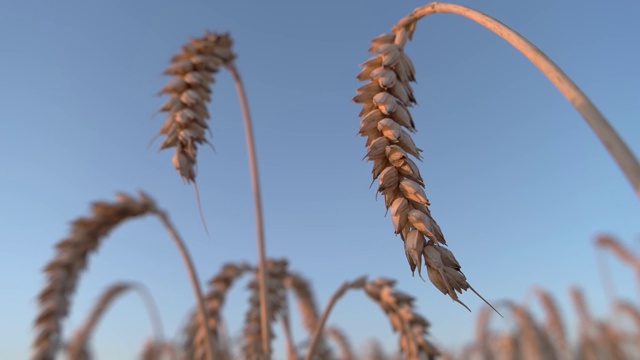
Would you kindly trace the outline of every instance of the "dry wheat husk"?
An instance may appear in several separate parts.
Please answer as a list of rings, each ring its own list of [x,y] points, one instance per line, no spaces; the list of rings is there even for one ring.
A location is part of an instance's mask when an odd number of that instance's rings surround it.
[[[421,149],[417,147],[410,134],[417,131],[409,109],[416,102],[411,85],[415,78],[415,70],[411,60],[403,50],[413,31],[416,22],[410,22],[402,26],[396,25],[391,33],[382,34],[373,39],[369,51],[375,55],[361,65],[362,69],[357,78],[368,83],[357,89],[357,95],[351,100],[363,105],[359,115],[362,118],[358,134],[366,138],[366,159],[373,162],[372,178],[379,181],[378,191],[384,198],[385,207],[390,211],[395,233],[400,235],[404,243],[406,256],[412,273],[417,269],[420,277],[423,257],[425,262],[430,280],[437,288],[468,309],[458,298],[456,292],[469,289],[482,298],[468,283],[452,253],[443,247],[447,243],[439,226],[431,214],[429,201],[424,188],[424,181],[413,158],[421,161]],[[444,263],[439,259],[445,251],[447,254]],[[407,23],[403,19],[399,24]]]
[[[71,303],[71,298],[77,285],[80,274],[86,267],[88,261],[87,257],[99,247],[101,241],[111,230],[124,221],[130,218],[141,216],[156,210],[154,202],[145,193],[140,193],[137,199],[124,194],[118,194],[115,202],[96,202],[92,204],[90,216],[80,217],[72,222],[70,234],[56,244],[56,256],[45,266],[44,271],[47,277],[46,284],[38,296],[39,310],[35,322],[36,337],[33,343],[32,360],[53,360],[61,346],[62,326],[61,322],[67,316]]]
[[[269,359],[271,354],[263,354],[260,312],[258,274],[256,271],[254,277],[248,285],[250,292],[249,304],[250,306],[246,314],[245,323],[243,330],[243,338],[242,350],[245,360],[258,360]],[[287,268],[288,264],[286,259],[276,260],[270,258],[267,262],[266,282],[267,298],[267,305],[269,317],[269,323],[274,322],[283,310],[282,304],[286,304],[286,294],[284,286],[284,280],[287,274]],[[271,342],[273,335],[273,331],[269,331],[270,338],[267,340]]]
[[[207,122],[210,116],[206,105],[212,92],[210,84],[214,82],[214,75],[220,67],[232,61],[235,57],[231,49],[232,41],[228,34],[207,33],[202,37],[193,39],[183,47],[181,51],[171,59],[171,64],[165,73],[174,77],[161,89],[160,94],[167,94],[171,96],[159,110],[168,114],[167,118],[159,130],[159,136],[164,136],[160,149],[175,147],[175,152],[173,158],[173,165],[185,181],[190,182],[195,181],[196,172],[195,170],[198,145],[209,142],[205,139],[205,134],[209,128]]]

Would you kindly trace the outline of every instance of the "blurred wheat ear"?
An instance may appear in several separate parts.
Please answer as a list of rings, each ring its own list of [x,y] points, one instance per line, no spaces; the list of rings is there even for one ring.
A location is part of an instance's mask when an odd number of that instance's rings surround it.
[[[361,119],[358,134],[366,138],[366,159],[373,162],[372,178],[379,183],[377,192],[383,195],[386,209],[390,211],[395,233],[400,235],[403,241],[407,259],[412,273],[417,269],[420,277],[423,258],[427,269],[428,277],[437,288],[468,309],[458,298],[457,293],[470,289],[482,298],[467,281],[459,263],[450,251],[444,247],[447,243],[442,231],[429,210],[430,203],[425,192],[425,183],[413,159],[421,160],[421,151],[410,135],[417,130],[409,109],[417,103],[411,85],[415,78],[414,64],[404,50],[406,43],[413,37],[418,21],[428,15],[440,12],[452,13],[466,17],[488,28],[517,48],[543,72],[576,108],[601,140],[627,176],[635,191],[640,197],[640,166],[632,153],[598,110],[573,82],[542,52],[517,33],[491,17],[463,6],[436,2],[417,8],[393,26],[390,33],[385,33],[375,37],[369,50],[374,56],[360,65],[362,69],[356,78],[367,83],[357,89],[357,95],[351,100],[362,105],[359,115]]]
[[[147,195],[141,192],[137,199],[122,193],[118,194],[115,202],[98,201],[92,204],[91,215],[73,220],[70,234],[65,238],[56,244],[56,255],[44,268],[47,278],[46,284],[39,294],[39,311],[35,321],[36,335],[33,345],[32,360],[53,360],[62,345],[62,321],[69,313],[72,297],[82,272],[86,268],[89,254],[97,250],[102,239],[108,235],[110,231],[126,220],[148,214],[155,215],[165,227],[177,246],[187,268],[199,308],[200,317],[205,318],[203,298],[196,271],[184,243],[164,211],[158,208],[153,200]],[[209,359],[213,359],[211,349]],[[212,345],[208,340],[210,350]],[[207,328],[207,335],[211,332]]]

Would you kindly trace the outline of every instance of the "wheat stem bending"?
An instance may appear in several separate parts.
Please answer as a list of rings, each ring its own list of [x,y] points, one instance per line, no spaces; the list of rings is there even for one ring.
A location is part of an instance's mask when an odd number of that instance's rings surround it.
[[[472,9],[461,5],[434,2],[418,8],[409,15],[398,22],[392,29],[393,33],[409,32],[405,40],[411,38],[417,22],[425,16],[435,13],[451,13],[465,17],[485,27],[506,41],[518,50],[534,64],[557,88],[581,115],[597,136],[621,169],[630,183],[636,196],[640,197],[640,165],[635,156],[602,114],[586,95],[582,91],[561,69],[538,48],[518,33],[494,18]]]
[[[80,359],[82,354],[88,354],[87,342],[100,319],[111,303],[119,296],[129,290],[136,290],[143,299],[151,320],[154,333],[154,342],[158,344],[164,343],[164,337],[160,315],[156,305],[147,289],[143,284],[131,282],[120,282],[111,285],[105,290],[94,306],[90,314],[85,321],[82,326],[77,329],[67,346],[66,352],[69,359]]]
[[[337,289],[328,302],[320,318],[316,323],[314,332],[309,344],[305,358],[305,360],[309,360],[314,359],[316,349],[324,329],[325,324],[332,309],[336,302],[350,289],[355,289],[362,288],[366,282],[366,277],[361,277],[352,281],[346,281]]]

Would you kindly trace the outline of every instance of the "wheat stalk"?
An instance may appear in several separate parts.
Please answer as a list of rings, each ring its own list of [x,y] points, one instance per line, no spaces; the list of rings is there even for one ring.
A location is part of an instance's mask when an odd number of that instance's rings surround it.
[[[101,296],[96,302],[90,314],[82,325],[75,332],[66,348],[67,357],[70,359],[78,359],[82,357],[82,354],[89,354],[87,347],[87,342],[100,319],[112,302],[118,297],[129,290],[135,290],[140,294],[144,301],[148,312],[152,321],[153,328],[155,335],[155,342],[159,344],[164,343],[164,337],[159,313],[155,303],[144,285],[138,283],[128,282],[120,282],[111,285],[103,292]]]
[[[209,85],[213,80],[212,74],[216,72],[223,66],[230,72],[234,80],[241,106],[245,131],[254,201],[258,251],[259,287],[261,314],[261,331],[268,334],[268,310],[266,304],[266,255],[262,209],[256,151],[248,103],[243,83],[234,63],[235,56],[231,49],[232,41],[228,34],[206,33],[203,37],[194,39],[182,49],[180,53],[172,58],[172,63],[166,73],[175,76],[160,92],[170,94],[170,98],[159,110],[168,113],[168,117],[158,133],[166,136],[159,149],[176,147],[172,163],[183,179],[194,184],[201,220],[206,229],[195,180],[195,169],[198,144],[209,143],[204,136],[208,127],[206,120],[210,117],[206,105],[210,98],[211,89]],[[269,336],[264,336],[262,353],[270,353]]]
[[[320,318],[316,323],[313,335],[310,341],[305,358],[305,360],[312,360],[316,355],[316,349],[320,341],[321,335],[329,315],[335,304],[348,290],[361,288],[365,285],[366,277],[361,277],[351,281],[345,281],[335,292],[329,300]]]
[[[33,343],[33,349],[32,360],[53,360],[61,345],[62,323],[63,318],[67,316],[70,306],[71,300],[81,273],[86,267],[88,255],[97,250],[102,239],[107,236],[110,231],[125,220],[147,214],[152,214],[158,217],[172,237],[178,248],[188,271],[194,292],[199,305],[200,317],[205,318],[204,304],[196,272],[184,243],[171,223],[166,213],[157,207],[151,198],[140,191],[138,199],[121,193],[116,195],[116,201],[111,203],[102,201],[93,203],[91,208],[92,214],[86,217],[81,217],[73,221],[70,234],[56,245],[56,255],[45,267],[44,271],[47,276],[47,282],[39,296],[39,311],[35,321],[36,337]],[[208,357],[212,360],[212,351],[209,345],[210,352]]]
[[[298,274],[293,272],[289,272],[284,283],[287,288],[291,289],[296,298],[299,312],[304,326],[309,335],[312,336],[316,328],[319,316],[318,313],[319,313],[311,287],[308,281]],[[319,338],[315,348],[315,357],[319,359],[329,359],[333,357],[330,349],[327,345],[324,339],[323,334],[319,334]]]

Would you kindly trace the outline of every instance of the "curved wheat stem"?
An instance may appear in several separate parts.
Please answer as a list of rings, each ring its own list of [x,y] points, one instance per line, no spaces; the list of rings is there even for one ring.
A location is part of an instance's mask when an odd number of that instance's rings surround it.
[[[311,287],[308,281],[298,274],[291,272],[290,271],[285,279],[285,286],[290,289],[291,289],[296,298],[298,309],[301,316],[304,327],[311,337],[313,336],[319,317],[318,313],[319,313]],[[323,334],[320,334],[315,347],[315,357],[319,359],[328,359],[333,358],[330,348],[328,347],[324,338]]]
[[[337,289],[328,302],[320,318],[316,323],[314,332],[309,344],[305,358],[305,360],[312,360],[316,354],[316,349],[324,329],[325,324],[332,309],[335,304],[348,290],[361,288],[365,285],[366,277],[361,277],[351,281],[346,281]]]
[[[324,332],[326,336],[332,338],[337,345],[340,352],[339,360],[355,360],[355,356],[347,336],[338,328],[334,326],[326,328]]]
[[[95,304],[90,314],[81,327],[77,329],[67,347],[66,351],[68,359],[78,359],[84,353],[88,353],[87,342],[100,319],[112,302],[119,296],[129,290],[134,290],[138,292],[142,298],[144,302],[150,317],[155,335],[155,342],[160,344],[164,342],[164,337],[160,315],[156,305],[147,289],[143,284],[130,282],[120,282],[112,285],[107,288]]]
[[[378,304],[390,320],[393,330],[399,333],[400,348],[408,359],[421,359],[425,357],[429,359],[435,358],[439,353],[436,349],[426,338],[429,323],[425,318],[414,312],[413,307],[414,298],[402,292],[393,290],[394,280],[379,278],[367,283],[365,276],[350,282],[345,282],[334,294],[329,301],[317,325],[305,359],[309,360],[313,357],[319,334],[322,330],[330,312],[337,301],[348,290],[354,288],[363,288],[368,297]]]
[[[92,204],[92,214],[87,217],[82,217],[73,221],[70,235],[56,244],[57,254],[45,267],[44,271],[47,276],[47,282],[39,296],[39,312],[35,321],[35,326],[37,334],[33,344],[33,350],[32,359],[53,360],[61,345],[62,323],[63,318],[67,316],[70,306],[71,300],[81,273],[86,267],[88,255],[97,250],[102,239],[119,224],[128,219],[148,214],[153,214],[157,216],[171,235],[178,248],[187,267],[197,300],[200,305],[200,316],[205,317],[202,294],[200,290],[196,272],[183,242],[170,222],[167,215],[157,207],[150,197],[141,192],[137,200],[125,194],[118,194],[115,202],[96,202]]]
[[[425,16],[436,13],[451,13],[465,17],[485,27],[509,43],[531,61],[556,87],[574,107],[589,125],[621,169],[630,183],[636,196],[640,197],[640,165],[634,155],[598,109],[590,100],[556,64],[539,49],[515,31],[490,16],[461,5],[434,2],[418,8],[398,22],[392,29],[395,34],[404,33],[408,35],[403,37],[401,45],[412,36],[418,21]]]

